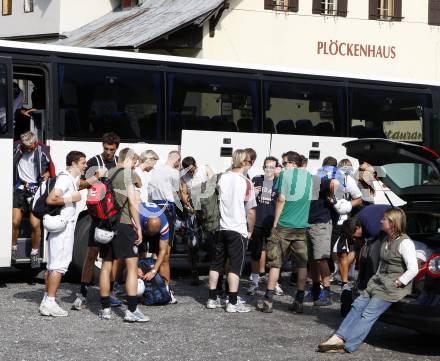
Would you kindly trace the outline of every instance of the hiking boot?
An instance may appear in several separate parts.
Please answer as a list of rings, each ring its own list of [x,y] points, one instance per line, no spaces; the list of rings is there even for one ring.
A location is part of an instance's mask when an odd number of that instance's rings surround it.
[[[319,299],[313,302],[314,306],[328,306],[332,305],[332,302],[330,298],[330,294],[328,290],[327,289],[323,289],[320,293]]]
[[[110,302],[110,306],[113,307],[119,307],[124,303],[120,300],[112,293],[109,297]]]
[[[223,307],[220,297],[216,296],[218,297],[214,300],[212,299],[208,299],[206,306],[208,309],[212,309],[219,308]]]
[[[72,305],[71,309],[79,311],[87,307],[86,299],[82,294],[78,293],[76,298]]]
[[[249,288],[248,288],[246,293],[249,295],[256,295],[259,288],[259,286],[254,284],[251,284]]]
[[[277,283],[275,288],[274,293],[277,296],[284,296],[284,292],[281,287],[279,283]]]
[[[252,310],[250,306],[245,303],[242,303],[237,301],[237,304],[234,305],[229,302],[226,307],[226,312],[231,313],[246,313],[251,311]]]
[[[135,308],[137,309],[133,312],[132,312],[128,310],[125,311],[124,321],[127,322],[133,323],[134,322],[146,322],[150,321],[149,317],[145,316],[139,309],[140,308]]]
[[[303,303],[296,300],[294,300],[290,306],[288,308],[289,311],[294,312],[300,314],[298,313],[303,313]]]
[[[39,310],[41,315],[45,316],[60,317],[64,317],[68,316],[68,312],[63,309],[55,302],[42,302],[40,305]]]
[[[257,310],[258,310],[264,313],[272,313],[273,311],[273,303],[271,300],[267,299],[262,299],[257,302]]]
[[[37,269],[41,267],[41,263],[38,254],[31,254],[30,257],[30,267],[33,269]]]

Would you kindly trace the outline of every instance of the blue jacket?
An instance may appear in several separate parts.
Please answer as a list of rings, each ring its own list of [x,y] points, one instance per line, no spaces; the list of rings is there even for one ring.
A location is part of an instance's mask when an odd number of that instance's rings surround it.
[[[36,150],[35,148],[34,165],[35,165],[38,182],[39,184],[42,180],[42,176],[46,171],[50,171],[50,166],[51,160],[48,148],[44,144],[38,143]],[[24,149],[21,141],[17,141],[19,142],[14,142],[13,155],[14,184],[14,185],[18,183],[19,178],[18,173],[18,166],[19,162],[23,155]]]

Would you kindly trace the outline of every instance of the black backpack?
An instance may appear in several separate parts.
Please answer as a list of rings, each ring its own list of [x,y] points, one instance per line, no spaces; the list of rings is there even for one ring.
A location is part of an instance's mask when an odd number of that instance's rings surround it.
[[[33,215],[41,220],[47,214],[54,216],[59,215],[61,210],[63,206],[55,206],[46,204],[46,200],[49,194],[53,189],[57,180],[57,176],[49,179],[41,183],[36,192],[33,199],[31,206],[31,211]]]

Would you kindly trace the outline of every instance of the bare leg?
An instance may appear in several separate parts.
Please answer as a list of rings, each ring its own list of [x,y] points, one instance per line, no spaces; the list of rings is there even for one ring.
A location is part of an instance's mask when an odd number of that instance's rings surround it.
[[[170,273],[169,256],[170,258],[171,247],[169,246],[167,246],[167,251],[165,255],[162,263],[160,267],[160,274],[164,279],[167,285],[168,284],[169,284],[171,276]]]
[[[57,289],[59,288],[63,274],[60,273],[56,271],[50,271],[46,273],[48,273],[47,280],[47,293],[48,297],[55,297],[56,295]]]
[[[100,296],[103,297],[108,297],[110,294],[110,279],[112,270],[112,266],[113,262],[111,261],[103,261],[100,273]]]
[[[299,291],[304,291],[305,289],[306,282],[307,278],[307,268],[305,267],[303,268],[298,268],[298,272],[297,289]]]
[[[272,267],[269,272],[269,278],[267,288],[269,290],[274,290],[278,281],[280,273],[280,270],[281,269]]]
[[[229,271],[228,276],[229,292],[232,293],[238,292],[239,281],[239,277],[238,275],[231,272],[230,273]]]
[[[23,215],[23,211],[19,208],[13,208],[12,230],[12,246],[16,246],[19,232],[20,226],[22,222]]]
[[[130,296],[136,296],[137,292],[137,285],[138,262],[138,258],[136,257],[130,257],[132,258],[127,258],[125,261],[127,273],[126,281],[125,288],[126,286],[127,295]]]
[[[339,269],[341,277],[341,281],[344,283],[347,283],[348,281],[348,269],[349,265],[348,254],[346,253],[340,253],[342,254],[338,254],[339,262]]]
[[[259,273],[265,273],[266,271],[266,252],[267,251],[263,250],[260,258],[259,269]]]
[[[92,281],[93,275],[94,263],[99,253],[99,248],[97,247],[88,247],[86,257],[84,261],[82,270],[81,283],[89,283]]]
[[[209,287],[210,290],[214,290],[216,289],[219,277],[219,272],[211,270],[210,269],[209,275],[209,279],[208,283]]]
[[[32,249],[38,249],[40,248],[41,238],[41,225],[40,220],[31,213],[30,214],[30,222],[32,230]]]

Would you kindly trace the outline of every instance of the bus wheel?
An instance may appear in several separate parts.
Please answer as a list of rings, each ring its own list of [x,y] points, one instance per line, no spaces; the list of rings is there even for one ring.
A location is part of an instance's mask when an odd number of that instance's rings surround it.
[[[79,282],[81,278],[82,269],[84,260],[86,255],[88,244],[89,233],[92,222],[91,218],[88,214],[87,209],[79,214],[78,219],[76,225],[74,239],[74,246],[73,250],[72,261],[69,268],[69,275],[72,280]]]

